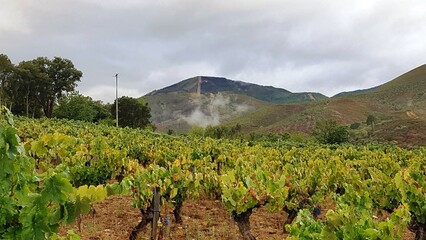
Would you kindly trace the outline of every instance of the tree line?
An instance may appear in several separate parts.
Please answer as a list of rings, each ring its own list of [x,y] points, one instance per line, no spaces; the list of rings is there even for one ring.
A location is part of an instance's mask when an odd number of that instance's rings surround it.
[[[75,89],[80,81],[83,73],[75,67],[71,60],[55,56],[52,60],[46,57],[38,57],[32,60],[24,61],[14,65],[6,54],[0,54],[0,106],[5,105],[16,115],[31,117],[63,118],[93,122],[102,122],[114,125],[115,121],[112,116],[115,116],[115,104],[105,104],[100,101],[95,101],[91,98],[78,93]],[[150,118],[151,118],[149,105],[141,99],[126,97],[122,97],[118,99],[119,107],[119,126],[138,127],[144,127],[151,125]]]
[[[1,100],[3,105],[8,106],[14,114],[38,117],[43,114],[48,118],[52,117],[54,104],[62,97],[64,93],[74,90],[82,76],[82,72],[75,68],[73,64],[70,60],[57,57],[50,59],[45,57],[41,57],[28,61],[23,61],[16,65],[11,62],[7,55],[1,54],[0,59]]]

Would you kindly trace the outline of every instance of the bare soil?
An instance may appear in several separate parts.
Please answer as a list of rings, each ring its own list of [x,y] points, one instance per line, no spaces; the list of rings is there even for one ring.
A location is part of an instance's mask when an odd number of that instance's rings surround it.
[[[166,217],[171,220],[170,224],[162,227],[163,239],[188,239],[193,240],[209,239],[213,240],[218,239],[229,240],[242,239],[236,225],[220,201],[208,200],[199,200],[197,201],[186,201],[183,206],[182,211],[183,224],[178,224],[174,222],[172,211],[162,212],[162,217]],[[67,230],[72,229],[75,233],[79,234],[82,240],[101,240],[129,239],[130,232],[139,222],[141,218],[139,210],[131,206],[131,196],[112,196],[104,201],[94,205],[95,211],[93,215],[87,215],[82,217],[81,226],[81,231],[79,232],[77,223],[73,225],[62,228],[60,233],[63,235]],[[254,210],[250,220],[252,233],[258,239],[265,240],[285,239],[288,235],[283,233],[283,223],[287,217],[284,212],[272,213],[263,208]],[[138,236],[141,240],[150,239],[151,226],[147,226]],[[406,230],[403,240],[409,240],[414,239],[414,234]]]

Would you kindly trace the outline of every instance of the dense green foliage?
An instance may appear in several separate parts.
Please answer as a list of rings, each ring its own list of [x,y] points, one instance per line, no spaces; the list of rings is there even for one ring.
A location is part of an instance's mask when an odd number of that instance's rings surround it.
[[[349,132],[347,128],[347,127],[340,125],[334,120],[323,120],[321,121],[317,121],[314,130],[313,129],[313,134],[317,140],[321,143],[326,144],[338,144],[346,142],[348,142],[349,138]]]
[[[0,125],[0,189],[0,239],[45,239],[58,231],[59,223],[73,222],[75,209],[73,204],[69,202],[73,193],[73,187],[64,175],[50,171],[41,176],[36,175],[34,165],[34,160],[27,156],[23,147],[20,143],[10,115],[6,112],[8,124],[4,125]]]
[[[47,118],[52,118],[53,108],[57,100],[61,98],[65,92],[73,91],[82,76],[82,72],[75,68],[71,60],[58,57],[55,57],[51,60],[45,57],[39,57],[30,61],[23,61],[17,65],[12,64],[7,56],[3,54],[0,57],[0,70],[1,92],[2,104],[9,106],[13,113],[21,115],[37,117],[41,115],[41,109]]]
[[[82,76],[82,72],[75,68],[71,60],[58,57],[51,59],[45,57],[41,57],[28,61],[23,61],[16,65],[11,62],[7,55],[0,53],[0,104],[9,107],[14,114],[19,115],[38,118],[44,116],[49,118],[53,117],[92,122],[101,122],[109,124],[113,123],[111,115],[115,116],[115,105],[105,105],[98,101],[94,101],[89,97],[73,92],[76,86]],[[143,100],[139,100],[127,97],[121,97],[119,112],[120,118],[119,125],[124,127],[127,126],[135,128],[139,127],[143,128],[150,124],[151,115],[149,106]]]
[[[55,167],[55,163],[49,161],[49,154],[44,144],[59,147],[59,145],[69,144],[67,149],[69,152],[61,156],[72,153],[70,147],[76,143],[72,138],[57,134],[46,137],[38,141],[33,141],[29,145],[20,143],[19,132],[14,126],[15,125],[10,112],[6,109],[0,112],[2,117],[0,128],[0,239],[31,239],[40,240],[49,239],[76,240],[80,238],[70,230],[67,237],[58,237],[57,233],[61,224],[71,224],[83,214],[88,214],[91,210],[91,205],[96,202],[104,200],[110,194],[115,194],[126,191],[121,185],[115,184],[92,186],[82,186],[78,188],[73,187],[68,168],[64,165]],[[38,161],[44,153],[46,157],[42,162]]]
[[[150,111],[149,105],[142,100],[144,99],[137,99],[125,96],[118,99],[118,104],[119,106],[118,110],[119,120],[118,122],[120,127],[143,128],[149,125],[151,116]],[[113,117],[116,113],[116,100],[112,106],[111,104],[111,111]]]
[[[218,139],[224,138],[233,139],[242,137],[241,130],[241,125],[237,124],[233,126],[230,127],[218,125],[220,126],[208,126],[204,128],[197,126],[193,126],[191,130],[190,130],[188,134],[192,136],[203,137],[208,137]]]
[[[111,118],[111,115],[108,108],[107,110],[102,103],[94,101],[90,98],[77,93],[72,93],[59,99],[58,106],[54,109],[53,114],[54,117],[61,118],[91,122],[98,122],[104,119]]]
[[[375,124],[377,120],[375,116],[370,114],[370,115],[367,116],[366,123],[367,125],[371,125]]]
[[[1,83],[0,88],[1,86],[0,93],[0,106],[3,105],[7,105],[5,104],[6,100],[6,90],[5,85],[10,83],[9,79],[13,78],[13,73],[14,67],[8,56],[4,54],[0,54],[0,79]]]

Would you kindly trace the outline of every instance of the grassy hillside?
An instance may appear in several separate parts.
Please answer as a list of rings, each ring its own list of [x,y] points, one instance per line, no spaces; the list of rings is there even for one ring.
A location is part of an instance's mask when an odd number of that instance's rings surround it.
[[[339,93],[333,96],[333,98],[339,97],[350,96],[362,94],[368,93],[376,89],[378,87],[373,87],[373,88],[357,90],[354,91],[344,92]]]
[[[309,134],[314,126],[316,121],[320,119],[334,119],[341,123],[348,126],[354,123],[361,123],[360,129],[353,131],[359,139],[374,141],[395,141],[401,144],[426,145],[426,64],[404,74],[378,87],[364,91],[360,91],[349,94],[343,94],[338,97],[314,102],[285,105],[272,105],[261,109],[257,109],[249,113],[227,121],[227,125],[241,123],[247,132],[252,131],[263,133],[303,132]],[[373,129],[365,124],[368,115],[376,116],[377,122]]]
[[[188,79],[163,89],[151,93],[144,97],[152,108],[153,121],[160,130],[172,129],[177,132],[186,132],[194,125],[204,126],[222,124],[226,126],[234,126],[240,124],[244,133],[274,133],[300,132],[310,134],[317,121],[323,119],[335,119],[340,123],[348,126],[354,123],[359,123],[360,127],[352,132],[359,141],[395,141],[401,144],[426,145],[426,64],[404,74],[378,87],[341,94],[332,98],[325,98],[322,94],[308,93],[292,93],[287,90],[234,81],[223,78],[201,77],[201,95],[196,94],[198,87],[198,82],[197,78]],[[377,119],[374,128],[365,124],[368,115],[372,115]],[[287,102],[292,102],[285,104],[273,104],[277,102]]]
[[[426,65],[423,65],[406,73],[380,86],[373,91],[366,95],[370,98],[378,101],[383,104],[390,105],[396,110],[423,108],[424,109],[426,102]]]

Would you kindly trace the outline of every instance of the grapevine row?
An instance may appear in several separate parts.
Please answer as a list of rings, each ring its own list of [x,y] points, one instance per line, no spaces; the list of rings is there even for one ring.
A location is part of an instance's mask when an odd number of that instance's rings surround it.
[[[220,199],[236,223],[244,239],[255,239],[250,230],[249,218],[254,209],[264,207],[272,211],[285,211],[289,217],[282,222],[291,239],[321,239],[328,237],[335,239],[379,238],[399,239],[406,226],[416,232],[417,238],[421,240],[426,228],[425,161],[426,151],[423,147],[409,150],[393,146],[336,146],[310,145],[298,147],[291,143],[271,144],[233,140],[161,135],[143,130],[119,129],[104,126],[54,120],[35,120],[18,118],[16,124],[25,149],[36,164],[36,170],[45,173],[53,172],[65,176],[74,187],[112,183],[114,178],[120,182],[124,180],[126,187],[118,192],[130,190],[136,207],[141,211],[141,223],[136,226],[131,236],[136,237],[150,218],[152,211],[152,188],[160,188],[161,207],[173,208],[176,223],[181,221],[180,208],[187,199],[196,199],[201,196]],[[382,211],[388,212],[388,218],[379,220],[373,216]],[[332,202],[334,207],[323,212],[324,202]],[[115,188],[124,188],[119,184],[115,184]]]

